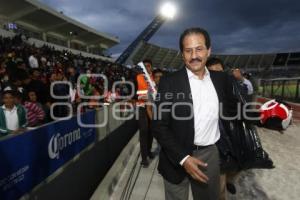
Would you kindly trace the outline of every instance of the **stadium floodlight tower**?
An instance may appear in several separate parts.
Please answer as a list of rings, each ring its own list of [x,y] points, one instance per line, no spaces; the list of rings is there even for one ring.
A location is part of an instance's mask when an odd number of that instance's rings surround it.
[[[141,32],[138,36],[125,50],[118,58],[115,63],[122,64],[128,64],[135,52],[142,46],[143,42],[148,42],[151,38],[157,31],[165,21],[169,19],[173,19],[176,13],[176,8],[174,4],[170,2],[166,2],[161,6],[159,14],[155,17],[151,23]]]

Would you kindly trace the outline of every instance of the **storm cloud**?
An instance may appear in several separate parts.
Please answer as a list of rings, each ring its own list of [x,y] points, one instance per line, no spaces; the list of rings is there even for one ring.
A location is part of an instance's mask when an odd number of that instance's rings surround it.
[[[208,30],[212,39],[212,47],[213,53],[220,54],[238,54],[300,51],[300,1],[294,0],[225,0],[212,0],[208,1],[190,0],[177,0],[178,14],[174,19],[165,23],[149,42],[168,48],[178,49],[178,39],[180,34],[185,28],[199,26]],[[158,9],[163,0],[103,0],[99,1],[95,0],[42,0],[40,1],[59,11],[63,11],[65,15],[73,18],[99,31],[104,32],[119,37],[121,41],[120,44],[110,49],[111,53],[116,54],[122,52],[151,21],[158,13]]]

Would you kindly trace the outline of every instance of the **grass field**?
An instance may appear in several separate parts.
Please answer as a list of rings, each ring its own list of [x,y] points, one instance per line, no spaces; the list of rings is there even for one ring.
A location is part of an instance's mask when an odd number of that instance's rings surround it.
[[[282,97],[282,99],[290,100],[294,100],[298,102],[300,102],[300,86],[298,89],[298,97],[296,97],[297,91],[297,81],[289,81],[284,84],[284,88],[283,89],[283,85],[281,81],[275,81],[273,87],[273,97]],[[266,97],[271,97],[272,91],[272,87],[270,81],[269,83],[265,83],[265,85],[263,85],[259,86],[259,91],[258,89],[259,94],[260,94]],[[282,90],[284,89],[284,92],[282,96]],[[264,94],[263,92],[264,89]]]

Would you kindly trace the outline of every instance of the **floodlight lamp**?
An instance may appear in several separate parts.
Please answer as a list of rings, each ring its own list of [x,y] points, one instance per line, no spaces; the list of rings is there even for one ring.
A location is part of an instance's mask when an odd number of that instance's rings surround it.
[[[160,14],[164,17],[168,18],[169,19],[173,19],[176,13],[176,8],[174,4],[170,2],[167,2],[161,6],[160,10]]]

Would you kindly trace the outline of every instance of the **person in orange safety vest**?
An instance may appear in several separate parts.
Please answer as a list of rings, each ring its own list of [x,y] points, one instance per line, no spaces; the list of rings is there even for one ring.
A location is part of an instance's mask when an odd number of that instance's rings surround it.
[[[137,96],[138,100],[137,100],[136,104],[138,111],[139,116],[138,121],[140,137],[140,143],[141,155],[142,159],[141,164],[144,167],[148,167],[149,165],[148,157],[153,160],[154,156],[154,155],[151,151],[153,139],[153,137],[150,131],[150,121],[149,117],[147,113],[147,107],[146,102],[147,104],[149,92],[153,92],[151,87],[144,73],[140,74],[138,74],[136,78],[137,84]],[[143,62],[151,80],[149,81],[153,81],[152,72],[152,61],[146,58]]]

